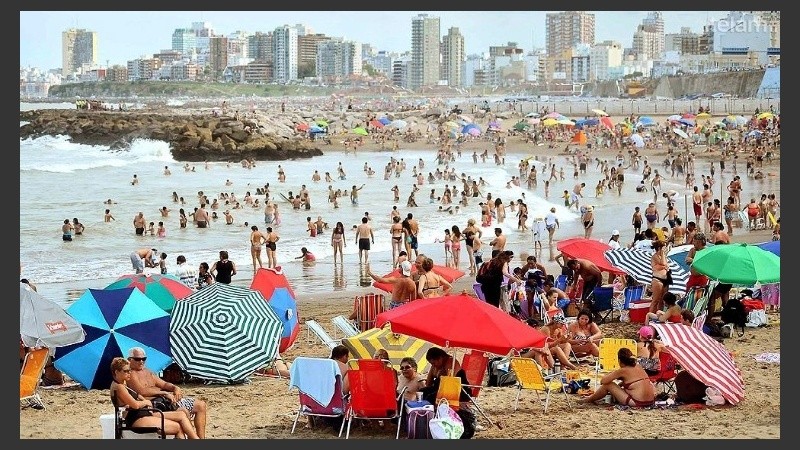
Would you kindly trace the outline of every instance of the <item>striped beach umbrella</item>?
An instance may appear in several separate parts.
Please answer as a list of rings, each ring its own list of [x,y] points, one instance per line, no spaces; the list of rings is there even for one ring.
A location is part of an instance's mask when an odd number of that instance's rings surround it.
[[[296,296],[289,281],[279,265],[275,268],[259,268],[253,278],[250,288],[259,291],[267,301],[269,306],[273,309],[283,324],[283,331],[278,351],[283,352],[291,347],[295,342],[299,332],[299,315],[297,309]]]
[[[169,327],[169,337],[174,359],[181,368],[193,376],[207,380],[227,382],[241,381],[273,359],[277,355],[283,325],[260,292],[248,288],[219,283],[215,283],[196,292],[175,305]]]
[[[744,385],[741,373],[728,349],[723,345],[701,331],[693,327],[680,324],[669,324],[651,323],[658,333],[659,337],[676,361],[695,378],[706,385],[718,389],[724,398],[734,406],[744,398]]]
[[[87,289],[82,296],[67,308],[67,313],[80,323],[86,334],[84,341],[69,346],[57,348],[54,363],[56,368],[62,371],[88,389],[108,389],[112,380],[110,365],[114,357],[126,357],[130,348],[139,347],[144,348],[148,356],[146,367],[155,372],[159,372],[168,366],[172,361],[169,344],[169,315],[138,289],[130,287],[119,289]]]
[[[362,359],[371,359],[378,349],[384,349],[388,352],[391,363],[394,368],[399,370],[400,362],[404,357],[413,357],[417,362],[419,374],[427,372],[429,364],[425,358],[426,352],[434,345],[426,341],[406,335],[393,333],[389,327],[369,329],[352,337],[343,339],[341,343],[348,348],[353,358]]]
[[[605,254],[606,259],[615,266],[623,270],[638,282],[644,284],[650,284],[652,280],[652,270],[650,260],[654,251],[637,249],[619,248],[621,249],[607,250]],[[672,272],[673,283],[669,286],[668,291],[678,295],[685,295],[690,273],[685,270],[674,260],[667,258],[669,268]]]
[[[181,300],[195,292],[174,275],[162,274],[129,274],[122,276],[114,282],[108,285],[105,289],[116,289],[130,287],[135,287],[141,291],[161,308],[168,313],[172,310],[176,301]]]

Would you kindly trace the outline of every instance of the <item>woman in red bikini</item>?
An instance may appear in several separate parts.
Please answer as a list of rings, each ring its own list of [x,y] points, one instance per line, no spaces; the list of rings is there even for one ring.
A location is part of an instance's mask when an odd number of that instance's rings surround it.
[[[578,401],[584,403],[593,403],[609,394],[621,405],[636,407],[646,407],[654,404],[656,391],[645,370],[637,364],[637,358],[629,348],[623,348],[618,351],[619,369],[605,375],[600,381],[601,385],[594,394]],[[617,379],[622,382],[617,384]]]

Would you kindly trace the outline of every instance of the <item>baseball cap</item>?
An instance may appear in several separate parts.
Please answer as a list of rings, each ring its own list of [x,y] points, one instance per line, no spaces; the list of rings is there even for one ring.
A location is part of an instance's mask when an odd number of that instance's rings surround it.
[[[411,275],[411,271],[412,265],[410,261],[406,260],[401,262],[400,265],[401,272],[403,276],[409,276]]]
[[[648,326],[644,326],[640,328],[638,333],[640,337],[641,337],[645,339],[652,339],[654,336],[654,331],[652,327]]]
[[[566,324],[566,319],[564,315],[560,313],[556,313],[552,318],[551,321],[556,324],[562,324],[560,325]]]
[[[611,234],[613,236],[619,236],[620,234],[619,230],[615,229],[614,229]]]

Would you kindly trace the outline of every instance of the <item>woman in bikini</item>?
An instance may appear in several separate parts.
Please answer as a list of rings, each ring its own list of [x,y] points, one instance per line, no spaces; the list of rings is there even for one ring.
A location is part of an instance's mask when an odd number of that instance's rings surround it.
[[[654,314],[662,309],[663,305],[663,299],[664,295],[672,281],[671,276],[668,272],[668,262],[665,248],[666,244],[662,241],[658,240],[654,240],[652,246],[655,252],[651,257],[652,279],[651,285],[652,293],[651,304],[649,308],[649,312]]]
[[[452,265],[455,269],[459,269],[460,262],[460,258],[461,240],[464,238],[458,226],[454,225],[451,228],[452,233],[451,238],[451,245]]]
[[[645,218],[647,221],[647,225],[649,229],[654,229],[659,218],[659,214],[657,209],[655,203],[651,202],[645,210],[644,212]]]
[[[475,219],[470,218],[467,223],[467,227],[462,231],[465,237],[464,241],[469,259],[469,267],[470,275],[474,275],[477,273],[477,269],[475,257],[475,248],[474,241],[477,236],[478,238],[482,235],[482,231],[475,226]]]
[[[647,316],[648,320],[655,321],[661,323],[682,323],[682,308],[677,303],[677,296],[671,292],[665,292],[662,297],[666,310],[662,311],[660,310],[653,313],[648,313]]]
[[[344,227],[342,222],[337,222],[331,234],[331,244],[333,248],[334,256],[334,264],[336,261],[338,255],[339,262],[343,264],[343,248],[346,247],[346,243],[344,239]]]
[[[452,267],[452,260],[451,256],[452,256],[451,250],[452,240],[452,235],[450,229],[445,228],[444,233],[444,237],[442,241],[436,240],[436,242],[444,242],[444,249],[446,265],[448,267]]]
[[[432,271],[433,267],[433,260],[430,258],[425,258],[421,265],[422,273],[421,273],[417,283],[417,298],[429,298],[438,297],[449,294],[452,288],[452,285],[442,277]]]
[[[590,239],[594,225],[594,219],[593,208],[592,206],[588,206],[582,218],[583,225],[584,229],[584,236],[586,239]]]
[[[588,397],[578,400],[582,403],[593,403],[609,394],[621,405],[637,407],[646,407],[654,405],[656,392],[655,388],[644,369],[637,364],[637,358],[629,348],[623,348],[618,351],[618,357],[620,368],[605,375],[600,381],[600,386],[595,393]],[[617,384],[617,379],[622,382]]]
[[[579,311],[576,321],[571,323],[568,327],[568,341],[576,355],[584,355],[589,354],[596,357],[600,356],[598,344],[603,336],[602,332],[597,324],[593,322],[591,310],[584,308]]]
[[[733,196],[729,196],[726,204],[724,207],[724,217],[727,228],[727,232],[729,236],[733,235],[732,223],[738,216],[739,209]]]

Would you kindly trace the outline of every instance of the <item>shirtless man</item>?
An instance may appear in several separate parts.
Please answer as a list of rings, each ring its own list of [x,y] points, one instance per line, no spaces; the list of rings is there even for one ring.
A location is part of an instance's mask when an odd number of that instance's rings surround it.
[[[264,213],[265,223],[269,225],[273,223],[274,221],[275,210],[275,206],[273,202],[271,201],[267,201],[265,206]]]
[[[361,187],[357,187],[353,185],[351,190],[350,195],[352,205],[358,205],[358,191],[362,190],[366,184],[362,184]]]
[[[157,250],[154,248],[141,248],[131,253],[130,256],[131,262],[136,274],[140,274],[144,272],[145,267],[151,268],[156,267],[157,262],[156,260]]]
[[[61,228],[62,228],[62,240],[65,241],[71,241],[73,240],[72,235],[73,229],[74,231],[74,227],[72,224],[69,219],[65,219],[63,224]]]
[[[401,276],[397,277],[382,277],[375,275],[368,267],[367,272],[372,279],[380,283],[388,283],[392,285],[391,298],[389,310],[415,299],[417,287],[411,276],[411,270],[412,266],[411,262],[406,260],[401,262],[399,266],[400,268]]]
[[[413,218],[413,214],[408,212],[407,216],[408,230],[410,242],[410,246],[411,252],[409,252],[409,257],[419,254],[418,248],[418,244],[419,224],[417,220]]]
[[[573,191],[571,197],[571,203],[570,207],[575,205],[576,210],[580,212],[579,199],[583,198],[582,189],[586,186],[585,182],[581,182],[583,183],[577,184],[573,187]]]
[[[686,227],[682,225],[682,221],[678,216],[674,220],[675,225],[672,229],[670,237],[670,241],[673,247],[684,245],[692,241],[687,242],[687,231]]]
[[[263,232],[259,231],[257,226],[253,225],[251,228],[251,233],[249,238],[251,245],[251,255],[253,264],[254,272],[257,270],[256,264],[258,264],[258,267],[263,268],[263,265],[261,257],[261,246],[266,243],[266,237]]]
[[[507,239],[505,235],[502,234],[502,228],[494,228],[495,238],[489,243],[493,251],[497,250],[501,252],[505,250],[505,247]]]
[[[275,268],[277,264],[276,259],[276,244],[280,237],[273,231],[272,227],[267,227],[266,230],[267,232],[265,236],[265,245],[267,250],[268,262],[268,268]]]
[[[136,236],[143,236],[144,234],[147,222],[143,214],[143,212],[139,212],[133,220],[133,224],[135,229]]]
[[[692,198],[693,204],[693,210],[695,217],[697,223],[700,223],[700,219],[702,215],[703,198],[703,194],[699,192],[699,188],[695,185],[693,188]]]
[[[208,228],[210,221],[208,212],[205,209],[206,204],[201,204],[200,208],[195,212],[195,216],[196,224],[198,228]]]
[[[566,262],[566,266],[572,270],[575,276],[573,278],[573,283],[577,283],[578,277],[579,275],[583,280],[583,291],[581,295],[581,300],[585,302],[589,294],[592,293],[594,288],[601,284],[602,278],[601,270],[592,262],[588,260],[580,258],[571,259]]]
[[[356,230],[356,242],[355,242],[359,249],[359,259],[361,264],[368,264],[368,259],[369,251],[372,243],[374,243],[374,234],[372,228],[369,224],[369,221],[367,217],[362,217],[361,223]]]

